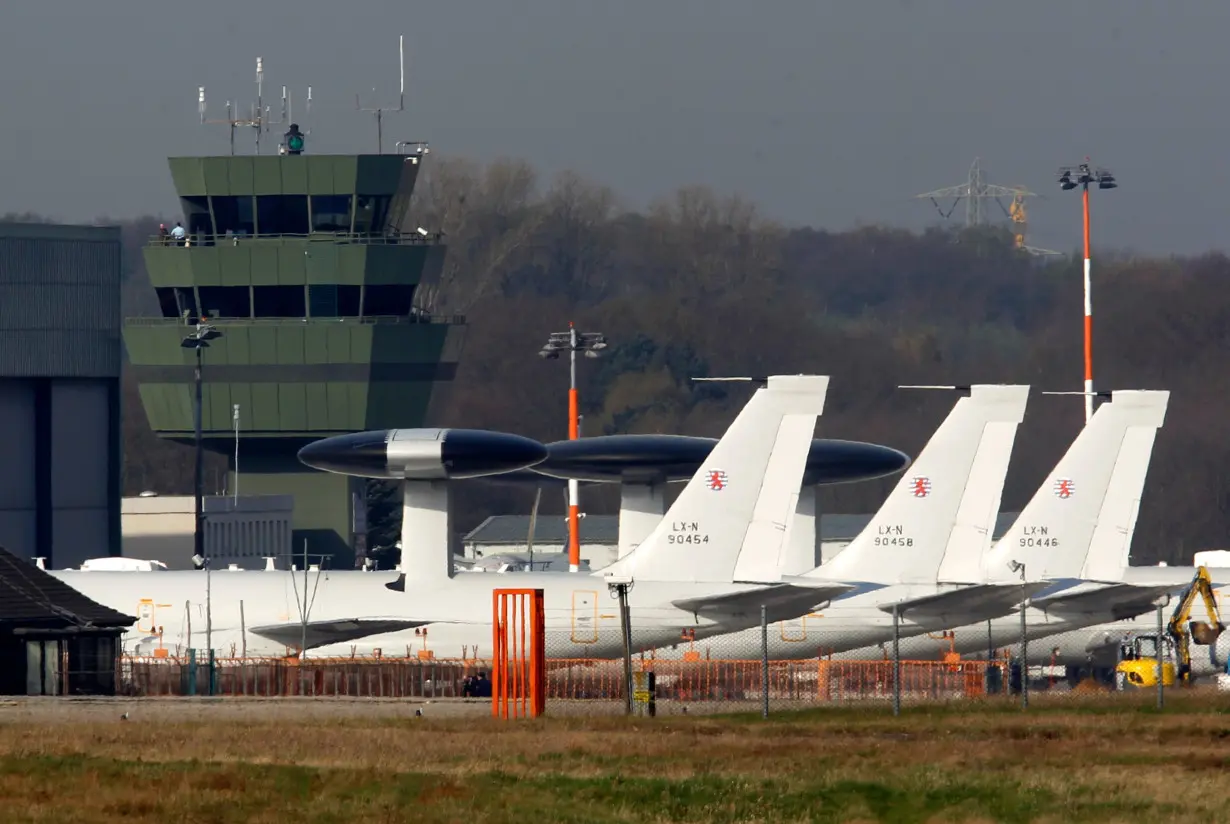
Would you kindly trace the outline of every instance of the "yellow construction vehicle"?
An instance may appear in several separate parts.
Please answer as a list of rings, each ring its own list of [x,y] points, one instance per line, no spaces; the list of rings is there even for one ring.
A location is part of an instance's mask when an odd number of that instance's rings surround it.
[[[1221,620],[1211,579],[1206,567],[1200,566],[1192,582],[1182,594],[1169,621],[1163,638],[1146,635],[1137,636],[1124,644],[1120,651],[1120,660],[1116,668],[1116,682],[1120,689],[1132,687],[1156,687],[1158,674],[1157,657],[1158,644],[1164,644],[1162,672],[1163,686],[1170,686],[1177,682],[1183,685],[1190,685],[1192,680],[1191,642],[1205,646],[1215,644],[1225,627]],[[1191,621],[1191,612],[1197,596],[1201,597],[1211,623]]]

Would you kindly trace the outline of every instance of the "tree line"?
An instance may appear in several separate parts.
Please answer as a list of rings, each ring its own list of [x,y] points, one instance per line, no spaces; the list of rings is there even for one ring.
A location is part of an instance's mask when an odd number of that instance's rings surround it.
[[[419,289],[418,302],[430,312],[466,314],[470,326],[456,382],[428,424],[501,429],[548,441],[567,437],[567,366],[535,356],[548,335],[574,320],[582,330],[604,332],[611,346],[603,358],[579,364],[583,434],[664,432],[717,436],[748,397],[746,388],[694,383],[692,377],[807,372],[833,375],[820,435],[884,443],[915,455],[954,402],[948,394],[898,390],[901,384],[1029,383],[1036,389],[1020,429],[1003,501],[1006,511],[1021,508],[1083,424],[1082,398],[1040,395],[1037,390],[1080,390],[1083,373],[1081,262],[1077,257],[1037,258],[1018,253],[1006,228],[905,230],[875,225],[842,232],[783,225],[764,217],[754,202],[699,186],[682,188],[642,210],[627,207],[613,189],[568,172],[546,181],[527,163],[509,159],[485,163],[433,155],[417,186],[409,222],[444,230],[450,250],[438,281]],[[1197,256],[1160,258],[1105,255],[1094,271],[1094,364],[1098,389],[1167,388],[1172,394],[1165,426],[1159,433],[1133,544],[1133,563],[1188,563],[1193,550],[1223,547],[1230,524],[1230,446],[1221,429],[1230,391],[1222,360],[1230,350],[1230,261],[1219,251]],[[185,493],[191,489],[190,454],[150,433],[132,377],[125,376],[125,492]],[[163,218],[124,219],[125,313],[131,315],[157,312],[139,249]],[[468,530],[491,512],[529,512],[531,490],[470,481],[459,489],[457,525]],[[874,512],[893,479],[827,488],[820,502],[826,512]],[[396,530],[386,492],[374,489],[374,542],[384,542]],[[618,505],[613,489],[587,490],[585,510],[611,513]],[[563,515],[563,495],[543,494],[542,513]],[[207,468],[207,480],[225,473],[221,460]]]

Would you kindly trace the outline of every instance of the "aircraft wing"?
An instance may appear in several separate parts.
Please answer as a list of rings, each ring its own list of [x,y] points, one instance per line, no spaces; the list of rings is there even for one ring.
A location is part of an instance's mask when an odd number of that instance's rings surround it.
[[[1095,589],[1065,590],[1032,601],[1033,606],[1057,617],[1071,619],[1097,617],[1102,620],[1116,620],[1132,618],[1156,610],[1155,600],[1163,595],[1180,591],[1187,585],[1179,583],[1146,585],[1113,583]]]
[[[308,621],[306,629],[306,648],[311,649],[336,643],[342,643],[373,635],[399,631],[425,625],[430,622],[399,619],[359,619]],[[288,622],[278,624],[253,627],[249,631],[257,635],[282,644],[290,648],[299,649],[304,640],[304,626],[302,622]]]
[[[746,625],[759,624],[762,604],[766,609],[769,622],[788,620],[805,614],[827,601],[850,593],[855,587],[849,584],[817,581],[803,579],[799,581],[771,583],[756,589],[701,597],[681,599],[671,602],[676,607],[718,622],[735,622]]]
[[[1017,608],[1021,601],[1023,593],[1030,595],[1051,587],[1051,582],[1042,581],[1023,585],[1018,583],[976,584],[945,592],[895,602],[900,616],[915,624],[942,629],[969,624],[1007,615]],[[880,604],[880,610],[891,613],[894,603]]]

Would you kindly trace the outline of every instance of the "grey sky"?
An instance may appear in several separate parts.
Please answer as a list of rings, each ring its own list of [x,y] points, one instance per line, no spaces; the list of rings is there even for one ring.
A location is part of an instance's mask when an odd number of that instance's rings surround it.
[[[938,218],[930,204],[909,195],[962,181],[972,160],[980,154],[993,182],[1025,184],[1049,197],[1031,204],[1032,244],[1067,251],[1079,243],[1079,198],[1053,185],[1054,168],[1089,155],[1121,176],[1122,189],[1095,194],[1095,239],[1148,252],[1192,252],[1223,246],[1227,104],[1218,82],[1230,74],[1230,4],[1222,0],[1034,0],[1014,3],[971,0],[620,0],[453,0],[442,4],[382,0],[214,0],[198,4],[136,0],[9,0],[0,23],[0,158],[3,165],[0,211],[34,210],[73,220],[174,210],[173,191],[163,158],[168,154],[226,153],[226,129],[197,125],[195,87],[205,84],[215,118],[226,99],[252,100],[255,56],[265,59],[268,98],[285,82],[299,94],[310,82],[315,98],[308,151],[374,151],[375,124],[353,111],[354,92],[377,85],[383,101],[395,100],[397,33],[407,35],[410,113],[386,120],[388,139],[428,139],[435,151],[490,159],[501,155],[526,158],[548,174],[569,167],[612,186],[634,206],[684,183],[702,183],[755,198],[773,217],[835,229],[881,221],[919,229]]]

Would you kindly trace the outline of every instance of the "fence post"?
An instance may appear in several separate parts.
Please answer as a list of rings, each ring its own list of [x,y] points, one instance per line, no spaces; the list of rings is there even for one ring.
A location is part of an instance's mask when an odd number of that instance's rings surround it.
[[[1028,630],[1027,621],[1028,595],[1024,581],[1024,574],[1022,570],[1022,599],[1020,609],[1020,647],[1021,651],[1020,658],[1020,672],[1022,705],[1022,709],[1028,709],[1029,703],[1029,675],[1028,652]]]
[[[627,596],[629,587],[628,583],[619,583],[614,585],[616,589],[619,603],[622,636],[624,675],[625,715],[633,714],[633,708],[632,647],[630,616]]]
[[[901,707],[901,674],[899,648],[899,605],[895,602],[892,606],[893,637],[893,716],[899,716]]]
[[[191,696],[195,696],[197,691],[197,669],[196,652],[195,648],[188,649],[188,664],[187,695]]]
[[[1156,612],[1157,618],[1156,661],[1156,673],[1157,709],[1161,711],[1164,707],[1164,656],[1163,631],[1164,619],[1163,612],[1164,608],[1163,603],[1159,600]]]
[[[761,675],[762,697],[762,717],[766,720],[769,716],[769,663],[768,640],[768,622],[766,605],[761,604],[761,633],[762,671]]]

